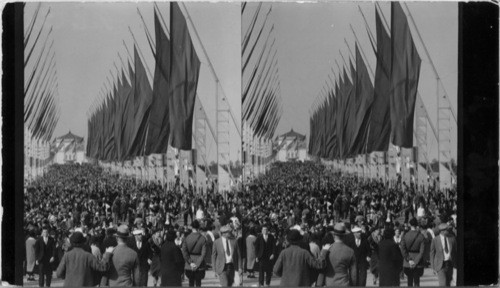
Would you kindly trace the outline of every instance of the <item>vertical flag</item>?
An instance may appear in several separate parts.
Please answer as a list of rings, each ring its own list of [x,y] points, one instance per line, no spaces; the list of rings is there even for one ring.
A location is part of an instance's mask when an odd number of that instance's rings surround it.
[[[175,148],[186,150],[191,150],[192,142],[192,130],[193,114],[197,88],[200,66],[200,62],[193,45],[184,16],[176,2],[170,2],[170,9],[171,49],[171,58],[170,82],[169,80],[171,94],[169,101],[169,112],[171,132],[171,145]]]
[[[144,148],[146,137],[147,126],[152,99],[152,89],[148,80],[145,67],[139,55],[136,47],[134,47],[135,76],[134,107],[135,112],[134,117],[134,127],[132,137],[133,142],[128,151],[128,156],[139,156],[144,154]]]
[[[368,136],[367,152],[370,153],[374,151],[387,151],[389,147],[391,128],[390,98],[391,62],[391,40],[383,25],[378,11],[376,11],[376,20],[377,48],[373,47],[377,59],[374,83],[374,99],[372,112],[370,122],[370,126]]]
[[[391,45],[392,49],[391,88],[390,105],[391,103],[391,114],[392,144],[409,149],[413,146],[413,127],[415,103],[419,78],[421,60],[413,41],[406,16],[401,6],[398,2],[391,2],[391,22],[392,32]]]
[[[149,123],[148,134],[146,142],[146,155],[153,153],[166,153],[167,151],[170,132],[169,115],[169,100],[170,96],[169,92],[170,64],[170,42],[160,23],[157,13],[155,11],[154,16],[155,22],[156,52],[155,67],[153,87],[153,101],[150,114]]]

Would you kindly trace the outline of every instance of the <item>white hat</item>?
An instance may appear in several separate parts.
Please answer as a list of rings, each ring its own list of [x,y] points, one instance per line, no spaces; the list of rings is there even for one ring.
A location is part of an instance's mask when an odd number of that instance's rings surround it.
[[[362,230],[360,227],[356,226],[353,228],[352,228],[351,232],[354,233],[361,232]]]
[[[142,235],[144,234],[144,230],[142,229],[136,229],[131,233],[134,235]]]

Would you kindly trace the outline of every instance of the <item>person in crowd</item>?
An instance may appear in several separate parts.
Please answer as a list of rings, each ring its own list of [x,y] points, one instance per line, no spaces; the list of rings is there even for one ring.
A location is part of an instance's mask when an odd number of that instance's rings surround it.
[[[178,287],[182,286],[182,276],[184,269],[184,260],[181,249],[175,244],[176,234],[175,230],[168,230],[165,238],[165,242],[162,246],[161,251],[160,261],[161,281],[161,286]]]
[[[47,288],[51,286],[52,275],[53,269],[52,264],[55,260],[56,254],[55,244],[55,240],[49,236],[48,226],[43,226],[41,236],[36,240],[35,247],[35,253],[36,263],[39,268],[39,287],[44,287],[45,284]]]
[[[353,249],[356,260],[356,277],[355,286],[366,286],[367,275],[367,271],[369,268],[369,262],[371,259],[371,250],[366,237],[362,237],[362,230],[359,226],[355,226],[351,231],[354,236],[354,241],[348,245]]]
[[[450,228],[447,223],[441,223],[438,227],[440,232],[431,242],[430,256],[431,266],[433,270],[437,273],[439,285],[449,287],[453,277],[453,269],[457,267],[457,249],[456,240],[454,236],[449,232]]]
[[[86,240],[81,232],[75,232],[70,236],[70,241],[73,248],[69,252],[65,253],[61,260],[56,272],[56,276],[65,280],[63,286],[67,287],[90,286],[96,286],[96,280],[93,273],[100,272],[106,272],[109,268],[109,260],[114,250],[114,247],[107,247],[102,259],[98,259],[90,253],[82,249],[82,246]]]
[[[132,248],[137,254],[139,261],[139,267],[140,275],[138,281],[138,286],[147,286],[148,276],[148,272],[150,267],[151,259],[151,248],[149,245],[149,241],[144,240],[146,239],[144,229],[138,228],[133,231],[134,238],[129,238],[128,244],[130,248]]]
[[[214,241],[212,252],[212,264],[215,272],[218,276],[221,287],[232,287],[234,283],[235,271],[237,271],[241,276],[243,263],[241,258],[239,255],[239,250],[236,239],[230,239],[232,228],[227,224],[220,228],[221,237]]]
[[[257,239],[255,231],[255,227],[251,227],[250,226],[248,235],[246,238],[246,269],[249,273],[248,278],[255,278],[254,273],[254,267],[257,260],[256,253],[256,239]]]
[[[408,279],[408,286],[411,287],[413,286],[418,287],[420,286],[420,278],[423,274],[424,264],[424,252],[425,238],[418,228],[418,222],[416,218],[412,218],[409,222],[411,230],[406,233],[401,241],[401,249],[404,261],[403,265],[403,269]]]
[[[259,285],[264,287],[264,279],[266,285],[270,286],[271,279],[273,271],[273,261],[276,256],[276,252],[275,237],[269,233],[269,229],[266,224],[261,227],[261,234],[256,238],[255,243],[255,252],[256,260],[259,264]]]
[[[149,246],[151,250],[150,252],[151,258],[150,272],[153,279],[153,285],[155,288],[158,284],[161,268],[160,262],[161,248],[163,244],[162,229],[157,228],[153,231],[152,236],[148,241]]]
[[[324,245],[319,258],[315,259],[308,250],[301,247],[303,239],[301,233],[295,229],[288,231],[287,240],[290,246],[282,251],[281,252],[274,266],[273,271],[277,276],[281,277],[280,285],[282,286],[303,287],[311,285],[315,279],[311,279],[310,274],[310,269],[323,269],[326,264],[325,258],[330,248],[329,244]]]
[[[340,222],[335,225],[333,230],[334,238],[334,242],[328,251],[328,259],[325,272],[326,286],[352,286],[357,284],[357,264],[354,250],[344,243],[344,240],[347,234],[347,230],[345,224]]]
[[[182,245],[181,249],[185,262],[184,267],[186,276],[189,280],[189,287],[201,287],[201,281],[205,276],[205,266],[206,244],[206,238],[199,232],[200,226],[199,221],[195,219],[192,223],[191,227],[192,227],[191,232],[186,238]]]
[[[401,253],[401,250],[398,245],[394,242],[394,237],[393,239],[395,233],[393,228],[389,226],[384,228],[383,239],[379,242],[378,246],[379,266],[379,277],[380,279],[379,286],[400,286],[400,274],[403,268],[403,257]]]
[[[128,225],[120,225],[117,230],[116,234],[117,244],[112,257],[111,266],[108,272],[109,286],[139,286],[140,276],[140,267],[139,258],[136,251],[126,245],[130,236],[130,231]]]
[[[26,272],[28,277],[27,278],[28,281],[35,281],[34,274],[35,261],[36,261],[35,245],[36,243],[35,234],[33,230],[29,230],[28,233],[28,238],[27,238],[25,243],[26,251]]]

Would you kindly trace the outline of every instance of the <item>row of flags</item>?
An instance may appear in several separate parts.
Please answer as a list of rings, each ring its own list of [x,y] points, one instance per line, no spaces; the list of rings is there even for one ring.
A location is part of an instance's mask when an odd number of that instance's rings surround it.
[[[108,93],[104,101],[97,107],[88,120],[88,132],[87,155],[91,158],[108,161],[121,161],[133,159],[134,157],[155,154],[163,154],[167,152],[168,145],[181,150],[192,150],[192,127],[194,108],[200,68],[200,62],[192,42],[184,15],[177,2],[170,2],[170,39],[160,23],[161,14],[154,13],[155,25],[155,47],[149,43],[155,59],[155,67],[152,87],[149,82],[146,68],[141,59],[139,49],[134,45],[133,69],[132,64],[128,63],[128,69],[122,68],[121,77],[117,76],[114,82],[113,90]]]
[[[399,2],[391,2],[391,31],[387,32],[382,23],[378,10],[376,10],[376,46],[371,42],[377,61],[373,85],[371,82],[366,65],[356,42],[355,49],[355,65],[349,60],[350,73],[343,67],[343,75],[339,76],[334,86],[329,88],[327,98],[312,114],[310,121],[310,127],[309,154],[326,159],[342,159],[351,158],[357,155],[379,151],[388,151],[389,143],[404,148],[413,148],[413,122],[419,77],[421,60],[412,38],[406,16]]]
[[[282,115],[282,100],[280,94],[280,86],[277,54],[277,50],[274,45],[276,40],[274,37],[274,25],[268,24],[268,18],[272,10],[272,5],[267,9],[263,9],[263,2],[259,3],[256,10],[252,13],[248,12],[247,2],[242,3],[242,20],[249,19],[249,24],[242,38],[242,69],[243,81],[242,85],[243,89],[242,98],[242,119],[247,122],[252,130],[255,137],[263,137],[268,139],[272,138]]]
[[[24,98],[24,124],[31,132],[32,138],[50,141],[60,116],[60,109],[58,101],[58,82],[55,58],[55,53],[53,49],[52,27],[46,27],[46,22],[47,18],[50,14],[50,8],[45,9],[40,2],[36,8],[30,22],[26,27],[24,34],[24,71],[25,75]]]

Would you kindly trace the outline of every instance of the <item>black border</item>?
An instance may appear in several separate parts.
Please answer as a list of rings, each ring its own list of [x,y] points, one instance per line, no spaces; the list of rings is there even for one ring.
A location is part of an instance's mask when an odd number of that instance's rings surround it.
[[[461,222],[463,230],[459,232],[463,240],[458,247],[463,253],[463,274],[458,285],[485,285],[498,284],[499,262],[498,234],[499,184],[498,156],[499,118],[499,94],[498,86],[499,74],[498,70],[499,40],[498,20],[499,12],[497,4],[484,2],[482,3],[460,3],[459,9],[460,21],[459,27],[461,43],[459,50],[461,57],[459,69],[459,124],[458,158],[459,176],[459,194],[461,198],[458,202],[462,204]]]
[[[23,175],[24,157],[23,153],[24,145],[23,113],[24,87],[24,43],[23,3],[10,3],[5,6],[2,16],[3,24],[2,46],[3,50],[3,58],[2,67],[3,71],[2,84],[2,114],[3,118],[2,137],[2,154],[3,158],[2,173],[2,204],[3,208],[2,229],[2,280],[17,285],[22,285],[23,277],[22,264],[24,252],[24,237],[22,229],[23,224]]]

